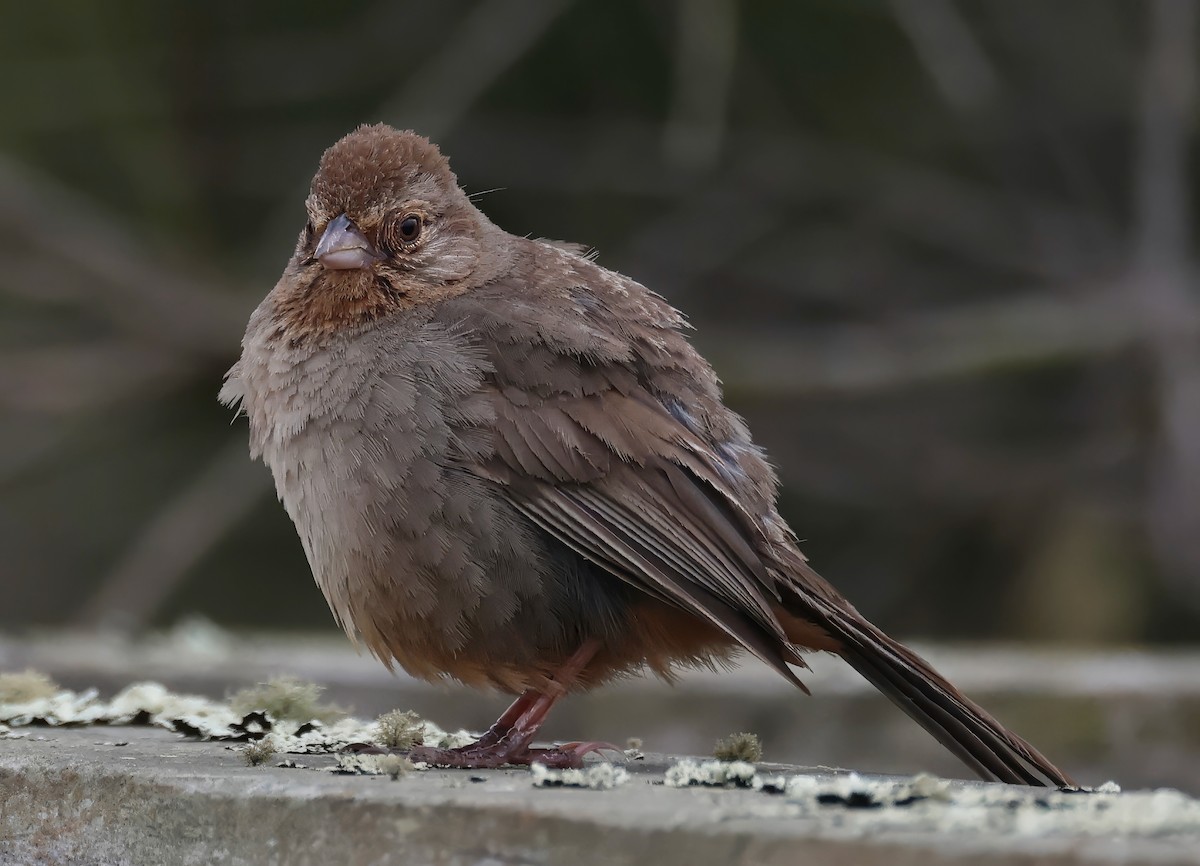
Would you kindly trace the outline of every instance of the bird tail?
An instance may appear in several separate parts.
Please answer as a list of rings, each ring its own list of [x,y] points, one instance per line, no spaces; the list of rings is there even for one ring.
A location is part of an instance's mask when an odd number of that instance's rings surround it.
[[[864,677],[948,749],[985,780],[1037,786],[1075,787],[1073,780],[1026,741],[1008,730],[982,708],[967,698],[917,654],[893,639],[852,610],[829,610],[824,627],[841,644],[837,652]]]

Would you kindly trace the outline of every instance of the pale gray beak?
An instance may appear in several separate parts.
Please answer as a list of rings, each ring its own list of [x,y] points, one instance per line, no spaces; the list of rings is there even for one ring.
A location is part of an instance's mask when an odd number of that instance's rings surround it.
[[[379,257],[371,245],[357,227],[345,214],[341,214],[328,224],[314,252],[314,256],[325,268],[330,270],[363,269],[374,263]]]

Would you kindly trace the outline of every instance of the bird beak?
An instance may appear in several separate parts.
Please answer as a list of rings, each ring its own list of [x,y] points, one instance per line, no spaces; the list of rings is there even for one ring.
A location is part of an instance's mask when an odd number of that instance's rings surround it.
[[[357,227],[345,214],[341,214],[329,223],[324,231],[313,256],[328,270],[363,269],[367,268],[379,257],[371,245]]]

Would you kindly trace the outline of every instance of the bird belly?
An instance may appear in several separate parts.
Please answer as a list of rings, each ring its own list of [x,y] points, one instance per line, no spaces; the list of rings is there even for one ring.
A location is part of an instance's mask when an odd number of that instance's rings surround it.
[[[603,647],[581,682],[591,684],[647,665],[667,676],[675,663],[697,663],[726,651],[729,641],[684,612],[652,600],[568,550],[534,526],[507,502],[500,487],[463,467],[462,451],[489,423],[485,410],[466,396],[484,379],[485,367],[453,332],[420,323],[312,350],[269,341],[269,327],[249,338],[258,344],[243,359],[237,384],[251,423],[252,448],[271,469],[281,501],[295,525],[314,576],[340,626],[382,661],[425,679],[451,678],[516,691],[542,683],[587,639],[599,638]]]

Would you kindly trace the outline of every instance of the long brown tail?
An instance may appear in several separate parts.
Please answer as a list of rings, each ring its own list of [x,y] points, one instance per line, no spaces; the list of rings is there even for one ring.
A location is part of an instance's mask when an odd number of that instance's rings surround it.
[[[853,611],[825,608],[820,625],[838,644],[836,651],[863,676],[942,744],[985,780],[1036,786],[1075,787],[1073,780],[1026,741],[1008,730],[983,709],[968,699],[918,655],[890,637]]]

